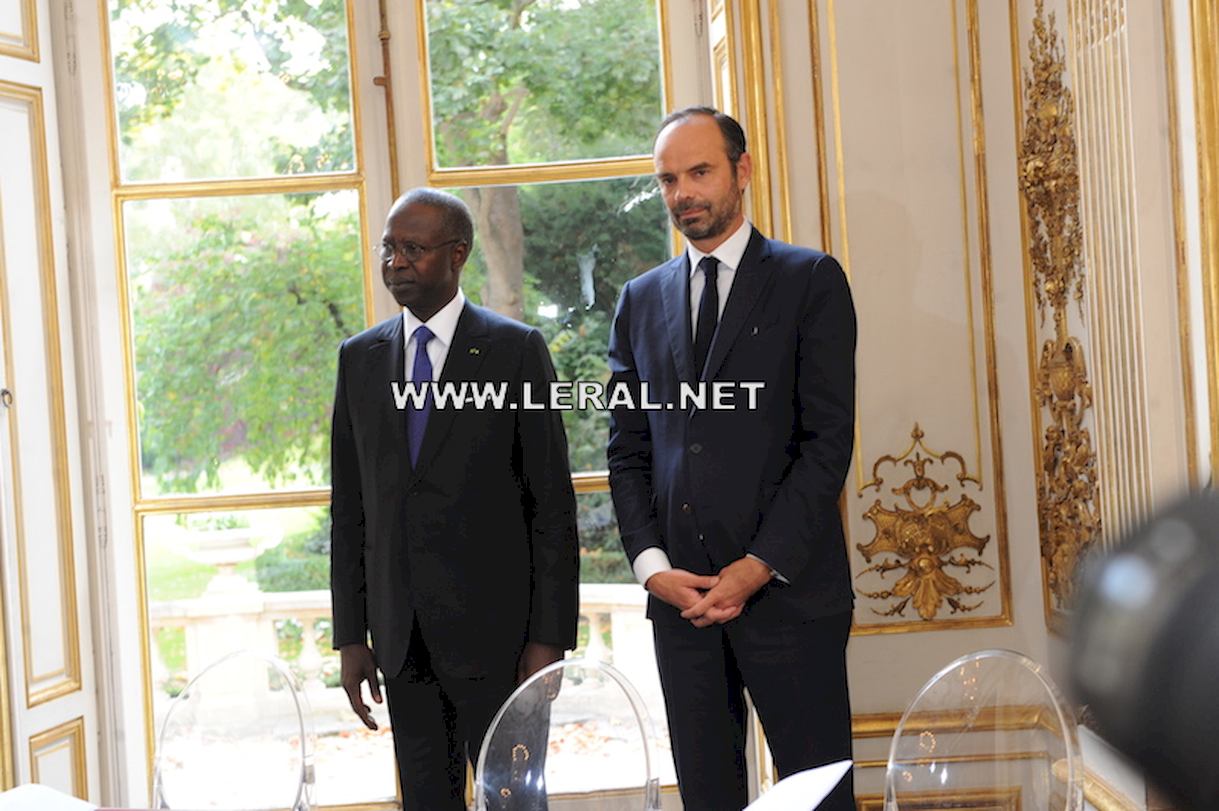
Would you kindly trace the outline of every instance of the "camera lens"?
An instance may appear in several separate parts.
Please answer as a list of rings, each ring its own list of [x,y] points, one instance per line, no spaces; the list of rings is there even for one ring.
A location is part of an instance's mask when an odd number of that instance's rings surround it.
[[[1150,780],[1189,809],[1219,809],[1219,764],[1213,742],[1219,730],[1219,498],[1210,492],[1173,505],[1133,532],[1107,556],[1087,562],[1074,614],[1070,661],[1071,686],[1076,699],[1088,705],[1102,736],[1137,763]]]

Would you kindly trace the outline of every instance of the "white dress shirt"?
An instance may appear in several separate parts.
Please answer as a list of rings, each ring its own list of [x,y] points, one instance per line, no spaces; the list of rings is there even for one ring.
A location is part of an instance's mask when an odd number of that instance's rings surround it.
[[[403,308],[404,335],[405,349],[405,381],[412,382],[413,363],[417,347],[414,332],[420,325],[426,325],[434,336],[427,345],[428,357],[432,366],[432,381],[439,380],[453,340],[458,320],[467,299],[459,287],[455,296],[426,322],[421,321],[407,308]]]
[[[713,251],[712,255],[718,260],[717,284],[718,302],[717,322],[721,318],[738,268],[748,244],[752,231],[752,224],[746,219],[739,228]],[[703,258],[708,255],[687,243],[690,271],[689,285],[690,291],[691,331],[692,340],[696,336],[698,312],[706,280],[705,275],[699,266]]]

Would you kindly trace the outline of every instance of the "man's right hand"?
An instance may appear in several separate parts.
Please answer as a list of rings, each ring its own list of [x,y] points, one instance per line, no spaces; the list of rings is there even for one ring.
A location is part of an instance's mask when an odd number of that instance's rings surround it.
[[[367,680],[372,699],[379,705],[382,701],[374,657],[371,650],[366,644],[350,644],[340,647],[341,684],[347,694],[351,707],[368,729],[377,730],[378,726],[371,714],[371,708],[364,703],[361,690],[362,683]]]
[[[695,574],[686,570],[674,568],[654,574],[645,582],[645,590],[682,612],[696,603],[703,597],[704,592],[716,586],[720,579],[716,576]]]

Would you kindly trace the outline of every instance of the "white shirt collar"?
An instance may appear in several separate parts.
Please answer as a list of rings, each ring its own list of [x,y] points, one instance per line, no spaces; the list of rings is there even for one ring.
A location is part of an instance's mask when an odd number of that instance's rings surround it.
[[[752,226],[749,220],[745,219],[738,229],[711,253],[720,263],[734,271],[738,269],[752,233]],[[697,269],[701,261],[707,254],[699,250],[687,241],[687,251],[689,258],[691,277]]]
[[[421,325],[426,324],[436,338],[446,347],[451,346],[459,318],[466,300],[462,291],[459,287],[455,296],[426,322],[421,321],[407,308],[403,307],[404,331],[404,339],[408,344],[414,333],[415,329]]]

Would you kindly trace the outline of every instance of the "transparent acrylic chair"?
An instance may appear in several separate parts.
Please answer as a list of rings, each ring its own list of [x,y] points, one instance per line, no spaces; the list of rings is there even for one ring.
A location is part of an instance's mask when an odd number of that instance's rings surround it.
[[[548,800],[558,795],[582,797],[581,808],[659,810],[660,804],[654,733],[649,715],[639,694],[622,673],[611,666],[595,660],[573,659],[552,664],[521,684],[507,700],[489,726],[479,755],[474,789],[477,811],[537,811],[548,808]]]
[[[960,657],[937,673],[919,692],[900,720],[891,743],[885,782],[885,810],[975,807],[1053,811],[1082,811],[1082,765],[1075,721],[1061,695],[1041,665],[1020,654],[1005,650],[983,650]]]
[[[235,810],[288,809],[292,811],[313,811],[314,786],[313,756],[315,739],[307,700],[285,662],[269,656],[245,650],[226,655],[195,676],[169,707],[158,738],[154,773],[153,804],[156,809],[214,809]]]

